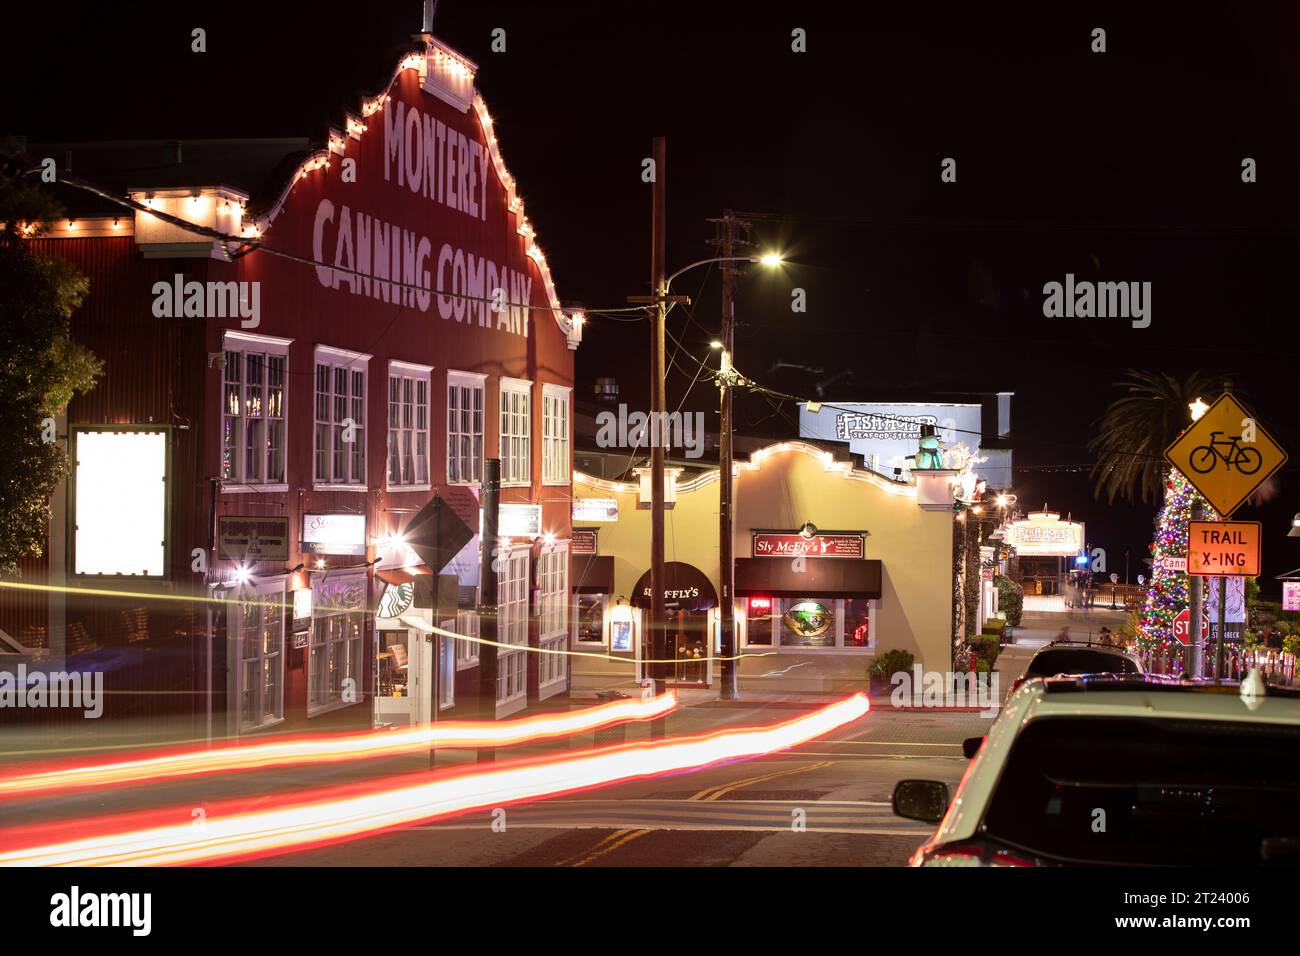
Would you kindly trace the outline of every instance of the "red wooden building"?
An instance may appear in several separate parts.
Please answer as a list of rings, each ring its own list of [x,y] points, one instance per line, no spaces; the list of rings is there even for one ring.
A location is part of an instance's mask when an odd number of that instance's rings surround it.
[[[477,644],[426,635],[429,623],[476,634],[478,534],[445,568],[426,568],[401,538],[412,517],[438,495],[476,532],[484,457],[502,458],[502,532],[497,637],[506,644],[562,651],[567,645],[573,368],[583,316],[563,310],[474,80],[475,65],[427,33],[396,65],[389,86],[361,100],[320,146],[292,140],[31,144],[27,152],[105,190],[103,197],[64,181],[59,188],[70,214],[38,241],[41,252],[66,258],[90,277],[90,295],[73,320],[74,334],[106,362],[95,390],[72,400],[58,434],[67,438],[73,475],[57,494],[48,555],[25,569],[24,581],[74,589],[0,595],[0,629],[35,655],[108,667],[105,685],[170,692],[216,737],[295,727],[366,726],[461,714],[477,708]],[[501,650],[497,713],[502,716],[568,689],[565,656]],[[455,574],[456,607],[420,608],[415,579],[427,573]],[[87,586],[180,599],[81,597]],[[139,712],[146,693],[116,712]]]

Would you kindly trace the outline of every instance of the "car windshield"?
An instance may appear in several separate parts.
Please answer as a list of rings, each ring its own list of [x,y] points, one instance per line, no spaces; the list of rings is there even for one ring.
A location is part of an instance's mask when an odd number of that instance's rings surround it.
[[[1165,865],[1258,864],[1291,848],[1286,863],[1297,863],[1293,841],[1300,837],[1300,726],[1239,722],[1101,718],[1045,718],[1030,723],[1017,737],[982,824],[985,834],[1025,851],[1062,862]]]
[[[1108,673],[1127,674],[1138,674],[1139,670],[1136,664],[1125,655],[1084,648],[1074,649],[1051,649],[1042,651],[1032,658],[1025,673],[1029,676],[1049,676],[1057,674]]]

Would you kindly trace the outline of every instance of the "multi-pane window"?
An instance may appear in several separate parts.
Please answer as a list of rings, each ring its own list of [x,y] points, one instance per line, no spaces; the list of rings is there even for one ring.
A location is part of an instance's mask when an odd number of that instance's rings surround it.
[[[240,604],[234,617],[238,625],[237,644],[239,652],[239,666],[237,670],[240,731],[249,731],[278,720],[283,716],[283,658],[284,636],[283,591],[267,593],[259,599]]]
[[[390,368],[388,396],[388,485],[393,486],[407,485],[422,486],[430,483],[428,458],[429,436],[429,372],[409,370],[395,364]]]
[[[604,644],[603,620],[607,595],[598,594],[583,594],[576,595],[575,623],[575,640],[580,643]]]
[[[765,596],[748,598],[745,620],[745,645],[751,647],[821,648],[865,651],[875,646],[872,621],[874,601],[864,598],[831,599]]]
[[[361,700],[362,680],[361,657],[364,611],[353,611],[319,614],[313,624],[310,646],[309,671],[309,709],[318,709],[343,702],[352,703]],[[350,700],[344,694],[349,688],[352,692]]]
[[[367,356],[359,356],[318,349],[316,361],[314,459],[314,479],[316,483],[330,485],[365,484],[365,396]]]
[[[284,406],[287,358],[285,353],[254,349],[229,349],[224,350],[221,475],[224,480],[249,484],[276,484],[285,482],[285,427]]]
[[[453,484],[473,484],[481,482],[484,456],[484,425],[485,377],[466,373],[448,372],[447,481]]]
[[[541,555],[538,560],[539,592],[539,684],[543,687],[566,677],[566,658],[562,652],[565,648],[568,629],[568,547],[558,547]]]
[[[456,665],[458,669],[477,665],[479,661],[479,644],[475,640],[456,639]],[[478,614],[472,610],[460,609],[457,613],[455,633],[471,638],[477,638],[480,633]]]
[[[531,479],[531,432],[530,383],[520,380],[502,379],[500,397],[501,480],[503,484],[528,484]]]
[[[569,389],[557,386],[543,385],[543,482],[548,483],[568,484],[570,480],[569,439]]]
[[[498,582],[498,627],[497,640],[512,649],[500,648],[498,652],[498,704],[506,703],[526,694],[526,652],[528,629],[529,550],[524,548],[513,552],[503,560]]]

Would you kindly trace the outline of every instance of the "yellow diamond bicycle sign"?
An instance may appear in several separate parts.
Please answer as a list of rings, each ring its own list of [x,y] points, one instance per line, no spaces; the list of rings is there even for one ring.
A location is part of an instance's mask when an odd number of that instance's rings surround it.
[[[1165,456],[1222,517],[1228,517],[1265,481],[1287,461],[1287,454],[1265,429],[1230,395],[1225,393],[1186,431],[1166,449]]]

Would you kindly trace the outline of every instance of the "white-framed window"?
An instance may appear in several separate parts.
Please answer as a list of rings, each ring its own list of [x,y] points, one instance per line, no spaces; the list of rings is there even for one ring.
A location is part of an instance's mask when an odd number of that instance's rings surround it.
[[[286,481],[286,396],[288,347],[292,340],[227,331],[223,337],[223,392],[221,430],[221,478],[229,483],[265,486],[284,486]]]
[[[455,680],[457,668],[457,656],[458,646],[464,642],[438,635],[437,641],[440,657],[438,665],[438,689],[439,711],[449,708],[455,705]],[[456,620],[446,620],[440,625],[445,630],[455,630]]]
[[[542,391],[543,403],[543,484],[569,485],[571,480],[570,454],[569,450],[570,388],[544,382]]]
[[[368,364],[371,356],[325,346],[317,346],[315,354],[314,451],[313,479],[317,487],[346,487],[366,484],[366,384]]]
[[[486,375],[448,370],[447,435],[447,482],[453,484],[479,484],[482,479],[484,451],[485,397]]]
[[[566,664],[567,658],[562,652],[566,648],[568,632],[568,572],[569,560],[568,543],[563,543],[543,552],[538,558],[539,610],[539,688],[564,680],[567,674]]]
[[[417,489],[430,487],[429,460],[429,432],[431,367],[396,361],[389,361],[388,396],[387,479],[389,488],[407,487]]]
[[[503,377],[500,381],[500,411],[501,481],[503,486],[515,486],[528,485],[531,480],[531,381]]]
[[[575,644],[602,646],[606,643],[604,625],[606,605],[610,596],[602,594],[579,593],[573,596],[573,639]]]
[[[479,662],[479,643],[471,640],[457,639],[455,657],[457,670],[477,666]],[[479,616],[476,611],[469,609],[460,609],[457,613],[455,633],[476,638],[480,635]]]
[[[750,597],[744,598],[743,636],[744,646],[771,650],[869,652],[875,648],[875,600],[863,598]]]
[[[523,546],[503,555],[502,566],[498,579],[498,626],[497,641],[511,648],[498,648],[498,705],[509,703],[526,696],[526,666],[529,614],[529,546]]]
[[[310,639],[308,666],[308,715],[362,700],[365,681],[362,666],[362,651],[366,613],[364,601],[358,606],[349,598],[346,607],[331,607],[323,604],[318,593],[313,596],[314,617]],[[350,590],[359,589],[364,593],[364,578],[356,582],[346,581],[338,583]]]
[[[230,619],[234,624],[233,644],[237,650],[238,660],[235,677],[240,732],[252,731],[280,721],[283,717],[283,692],[285,629],[285,593],[282,584],[256,589],[231,611]]]

